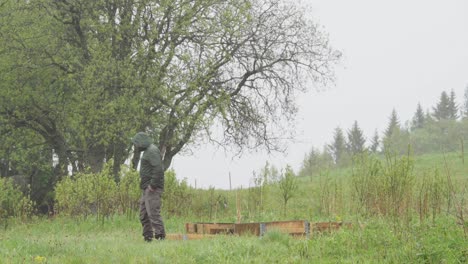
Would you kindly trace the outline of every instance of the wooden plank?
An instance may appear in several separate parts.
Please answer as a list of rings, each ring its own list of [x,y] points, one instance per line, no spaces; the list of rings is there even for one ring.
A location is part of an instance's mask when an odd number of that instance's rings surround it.
[[[192,223],[187,223],[185,224],[186,232],[186,233],[191,234],[197,233],[196,226],[196,224]]]
[[[350,223],[336,222],[317,222],[313,224],[312,229],[315,232],[328,232],[340,229],[340,228],[345,227],[349,228],[352,227],[352,224]]]
[[[290,234],[300,233],[307,234],[309,229],[309,224],[307,221],[303,220],[296,220],[294,221],[286,221],[266,222],[265,225],[266,227],[266,231],[278,230],[278,231]]]
[[[189,234],[229,234],[234,232],[234,224],[230,223],[186,223],[186,232]]]
[[[241,223],[235,224],[234,231],[235,234],[240,235],[251,235],[260,236],[261,232],[261,224],[257,222],[258,223]]]
[[[261,236],[266,232],[275,230],[299,237],[304,236],[308,238],[310,237],[311,232],[328,232],[339,229],[343,227],[352,227],[351,223],[335,222],[322,222],[310,223],[305,220],[295,220],[291,221],[258,222],[250,223],[240,223],[236,224],[232,223],[186,223],[186,234],[207,234],[211,235],[224,234],[250,235]]]
[[[232,223],[186,223],[186,232],[189,234],[230,234],[245,235],[249,234],[259,236],[263,235],[265,232],[269,231],[278,230],[278,231],[290,234],[298,234],[308,235],[309,233],[310,227],[308,222],[304,220],[295,220],[293,221],[283,221],[265,222],[243,223],[234,224]]]
[[[204,234],[166,234],[166,239],[169,240],[193,240],[208,239],[216,237],[216,235]]]

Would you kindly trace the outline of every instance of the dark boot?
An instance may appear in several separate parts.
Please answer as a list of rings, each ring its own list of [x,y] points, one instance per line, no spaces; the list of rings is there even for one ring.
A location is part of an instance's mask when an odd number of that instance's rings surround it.
[[[155,237],[156,240],[164,240],[165,238],[165,234],[156,234]]]
[[[153,233],[152,232],[148,232],[143,234],[144,238],[145,241],[147,242],[151,242],[153,237]]]

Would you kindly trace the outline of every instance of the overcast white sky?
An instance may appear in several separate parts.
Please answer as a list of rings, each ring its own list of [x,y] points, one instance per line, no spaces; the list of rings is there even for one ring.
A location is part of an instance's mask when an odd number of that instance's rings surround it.
[[[302,0],[303,4],[308,6],[310,17],[330,35],[331,45],[344,53],[344,59],[336,71],[337,83],[323,92],[312,91],[298,96],[299,114],[297,120],[297,139],[290,143],[286,154],[277,153],[272,155],[262,152],[255,154],[245,154],[240,159],[208,146],[195,150],[193,156],[176,156],[172,166],[179,179],[186,178],[190,185],[205,188],[211,187],[229,189],[229,173],[231,173],[232,187],[248,187],[254,171],[258,172],[267,161],[279,168],[283,168],[289,163],[297,173],[305,155],[313,146],[320,148],[332,141],[333,131],[338,125],[345,130],[350,129],[355,119],[369,140],[377,129],[380,134],[386,127],[391,112],[394,107],[403,123],[413,117],[418,101],[425,110],[435,105],[442,91],[454,90],[461,104],[464,91],[468,83],[468,0],[461,0]]]

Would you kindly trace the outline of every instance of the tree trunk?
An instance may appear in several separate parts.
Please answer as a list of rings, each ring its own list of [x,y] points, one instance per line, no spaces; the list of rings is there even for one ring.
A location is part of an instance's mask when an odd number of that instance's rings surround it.
[[[104,146],[100,145],[96,145],[91,147],[86,151],[85,157],[84,157],[86,162],[85,163],[89,168],[92,173],[98,173],[102,170],[105,158],[106,158],[106,150]]]
[[[113,161],[114,159],[113,166],[113,173],[115,181],[117,182],[121,181],[119,176],[121,165],[124,164],[127,157],[128,149],[127,151],[128,145],[121,142],[118,142],[113,145]]]

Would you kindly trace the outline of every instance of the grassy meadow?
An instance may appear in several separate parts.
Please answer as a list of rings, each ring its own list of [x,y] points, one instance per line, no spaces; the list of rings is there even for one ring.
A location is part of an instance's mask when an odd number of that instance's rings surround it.
[[[419,156],[410,159],[397,157],[382,159],[378,170],[375,165],[377,161],[364,158],[348,168],[336,169],[297,179],[293,195],[285,205],[281,189],[277,183],[259,184],[246,188],[229,191],[211,189],[207,190],[186,189],[185,194],[191,202],[191,209],[183,214],[166,207],[163,213],[168,233],[183,233],[185,222],[240,222],[291,220],[303,219],[310,221],[342,221],[351,223],[352,227],[328,233],[312,233],[310,239],[299,239],[277,232],[267,232],[264,237],[244,236],[221,236],[199,240],[170,240],[145,243],[142,238],[137,214],[118,214],[98,219],[94,216],[81,217],[58,215],[51,218],[12,219],[0,230],[0,263],[464,263],[468,262],[467,206],[468,167],[458,153]]]

